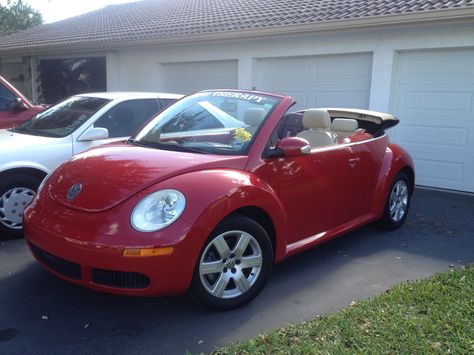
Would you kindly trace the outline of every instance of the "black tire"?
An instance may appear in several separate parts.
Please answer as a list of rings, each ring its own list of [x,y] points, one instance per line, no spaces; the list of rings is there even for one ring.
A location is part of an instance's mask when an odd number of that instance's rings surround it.
[[[406,174],[401,172],[396,175],[391,186],[385,203],[383,216],[379,222],[379,225],[385,229],[393,230],[400,228],[405,221],[408,214],[410,205],[412,188],[409,180]]]
[[[38,177],[21,173],[4,176],[2,177],[0,183],[0,238],[17,238],[23,236],[22,219],[24,208],[34,197],[41,181]]]
[[[194,300],[207,307],[219,310],[228,310],[240,307],[246,304],[256,297],[262,290],[268,278],[273,266],[273,248],[267,233],[260,225],[250,218],[235,214],[222,221],[211,234],[202,249],[196,264],[189,293]],[[220,270],[214,273],[209,270],[205,271],[205,267],[211,265]],[[238,247],[239,240],[243,247]],[[216,247],[221,248],[220,253]],[[222,294],[216,290],[222,290]],[[215,290],[215,294],[210,293]]]

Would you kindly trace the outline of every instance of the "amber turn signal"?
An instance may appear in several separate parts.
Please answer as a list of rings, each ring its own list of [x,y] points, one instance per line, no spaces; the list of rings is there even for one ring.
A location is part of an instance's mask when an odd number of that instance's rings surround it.
[[[160,256],[169,255],[173,253],[173,247],[159,247],[157,248],[135,249],[124,249],[122,253],[123,256],[144,257],[153,256]]]

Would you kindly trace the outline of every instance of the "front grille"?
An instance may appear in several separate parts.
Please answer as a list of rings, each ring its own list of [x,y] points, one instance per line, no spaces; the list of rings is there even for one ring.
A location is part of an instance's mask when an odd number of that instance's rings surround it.
[[[34,255],[38,260],[49,268],[58,273],[66,277],[76,280],[81,280],[81,269],[80,265],[63,259],[53,255],[39,248],[33,244],[29,243],[29,244]]]
[[[145,275],[141,273],[133,272],[126,272],[106,270],[93,268],[92,271],[92,281],[97,284],[111,287],[131,289],[142,289],[148,287],[150,284],[150,279]]]

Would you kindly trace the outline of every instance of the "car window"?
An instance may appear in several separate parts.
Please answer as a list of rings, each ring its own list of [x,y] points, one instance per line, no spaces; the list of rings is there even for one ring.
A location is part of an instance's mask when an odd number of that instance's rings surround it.
[[[119,103],[104,114],[94,123],[94,127],[101,127],[106,128],[109,132],[109,138],[126,137],[131,135],[140,127],[152,116],[158,111],[158,108],[155,99],[137,99],[135,100],[129,100]]]
[[[14,94],[1,83],[0,84],[0,111],[9,111],[11,103],[16,97]]]
[[[280,100],[275,97],[244,92],[223,90],[225,91],[206,91],[197,93],[181,100],[167,108],[150,121],[146,125],[131,142],[136,144],[154,147],[158,149],[165,149],[220,154],[246,154],[249,148],[257,135],[260,128],[272,111],[278,104]]]
[[[46,110],[39,113],[16,128],[15,131],[26,134],[51,137],[64,137],[71,134],[89,119],[106,104],[111,101],[103,98],[75,96],[68,99]]]
[[[177,99],[160,98],[159,100],[161,108],[162,109],[163,109],[169,106],[177,101]]]
[[[175,120],[170,120],[163,125],[161,129],[161,133],[167,133],[182,132],[218,128],[222,128],[225,126],[220,121],[211,114],[209,110],[206,109],[207,104],[202,104],[193,106],[181,111]]]

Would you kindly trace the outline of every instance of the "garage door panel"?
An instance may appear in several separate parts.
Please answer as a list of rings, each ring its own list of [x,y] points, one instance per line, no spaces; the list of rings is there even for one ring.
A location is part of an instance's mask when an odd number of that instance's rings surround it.
[[[404,60],[400,60],[400,71],[406,74],[401,78],[400,83],[419,83],[421,82],[434,84],[437,83],[460,83],[471,84],[474,80],[474,61],[471,50],[447,51],[432,52],[429,56],[424,53],[403,53]]]
[[[463,182],[464,168],[464,162],[454,162],[450,160],[444,161],[438,159],[434,160],[430,159],[425,159],[418,157],[418,162],[417,166],[419,171],[418,178],[427,181],[434,181],[442,187],[444,186],[446,181],[450,181],[449,185],[454,184],[460,184]],[[425,174],[426,171],[437,170],[438,173],[435,177],[431,174]]]
[[[324,81],[330,83],[334,82],[334,79],[344,77],[346,83],[354,84],[355,83],[365,85],[369,76],[371,75],[371,63],[370,56],[366,55],[354,55],[349,58],[345,56],[323,57],[318,62],[316,66],[316,75]]]
[[[227,60],[225,61],[191,62],[177,63],[167,63],[161,64],[163,76],[163,86],[165,91],[187,94],[205,89],[232,88],[237,88],[237,70],[238,66],[236,60]]]
[[[266,59],[264,63],[266,64],[260,68],[261,72],[261,76],[268,78],[275,78],[274,85],[289,80],[293,81],[297,80],[298,82],[302,84],[306,83],[311,76],[312,75],[309,63],[308,63],[301,59],[297,58],[287,59],[286,62],[285,70],[282,70],[281,65],[281,59]]]
[[[273,92],[278,93],[279,93],[290,96],[296,100],[299,104],[304,106],[305,107],[309,107],[314,100],[314,95],[311,93],[306,92],[308,91],[286,91],[283,89],[281,90],[273,90]],[[293,105],[292,110],[297,110]]]
[[[427,51],[400,53],[398,70],[394,96],[394,114],[400,118],[400,123],[394,130],[394,139],[410,152],[415,161],[417,173],[417,183],[423,185],[474,192],[474,50],[452,50],[450,51]]]
[[[310,107],[335,106],[346,106],[357,108],[368,108],[371,77],[372,54],[367,53],[356,54],[290,57],[286,58],[267,58],[259,60],[257,83],[257,88],[266,91],[272,91],[290,95],[298,101],[294,108],[295,110]],[[305,92],[304,97],[300,92]]]
[[[403,109],[402,114],[416,113],[417,115],[425,113],[432,119],[441,118],[443,114],[470,115],[474,112],[473,107],[473,93],[468,91],[463,91],[444,87],[445,91],[410,90],[402,88],[401,87],[402,93],[399,97],[400,105]]]
[[[474,191],[474,181],[468,178],[470,172],[474,170],[474,162],[470,161],[466,162],[467,156],[461,155],[452,157],[452,154],[438,153],[435,158],[430,151],[419,151],[412,156],[416,161],[416,170],[417,174],[416,179],[417,184],[442,188],[466,191]],[[438,172],[434,175],[432,171]]]
[[[350,108],[359,107],[362,102],[368,101],[368,93],[365,91],[329,91],[325,92],[321,91],[316,93],[316,101],[320,107],[348,107]]]
[[[468,147],[469,129],[457,128],[449,126],[430,127],[413,125],[406,125],[401,128],[401,139],[404,145],[408,144],[424,146],[425,147],[436,148],[444,146],[446,150],[449,149],[454,153],[459,153],[459,149],[465,150]],[[432,142],[436,142],[435,146]]]

